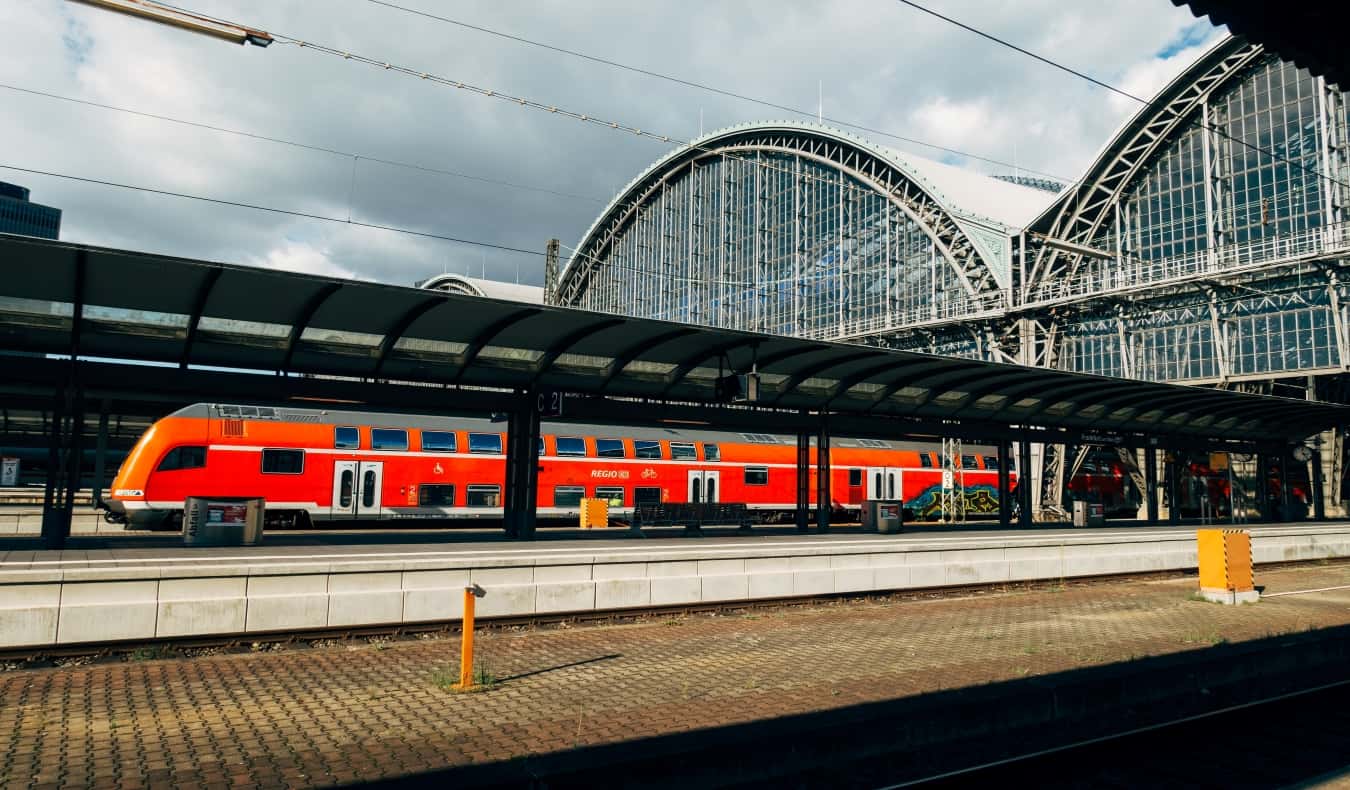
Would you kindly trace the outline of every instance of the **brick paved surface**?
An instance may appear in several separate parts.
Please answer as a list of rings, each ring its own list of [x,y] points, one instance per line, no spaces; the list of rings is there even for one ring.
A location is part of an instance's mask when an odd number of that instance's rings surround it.
[[[8,672],[0,675],[0,787],[318,786],[388,777],[729,723],[736,723],[1185,650],[1350,622],[1350,590],[1271,598],[1253,607],[1224,607],[1188,598],[1194,579],[1122,582],[931,600],[848,602],[726,616],[697,616],[616,626],[487,633],[479,637],[480,663],[501,681],[493,689],[479,694],[448,694],[433,679],[438,670],[452,675],[458,660],[458,638]],[[1350,564],[1333,564],[1259,573],[1269,592],[1350,585]]]

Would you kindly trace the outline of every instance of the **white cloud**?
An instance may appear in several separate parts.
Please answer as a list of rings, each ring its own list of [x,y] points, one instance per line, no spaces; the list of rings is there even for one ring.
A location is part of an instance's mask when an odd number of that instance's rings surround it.
[[[287,241],[282,246],[269,250],[264,256],[246,261],[251,265],[300,273],[342,278],[362,279],[354,272],[333,262],[326,251],[306,243],[301,242]]]
[[[0,162],[320,215],[384,224],[541,252],[551,236],[573,245],[613,193],[668,148],[652,142],[283,44],[264,49],[235,46],[60,0],[0,3],[0,82],[379,157],[594,197],[593,202],[360,161],[354,188],[350,158],[0,90],[1,133]],[[1132,107],[1118,104],[1103,90],[894,2],[758,0],[633,5],[619,0],[543,0],[531,5],[470,0],[454,4],[404,0],[411,6],[811,111],[823,82],[826,115],[1004,160],[1063,176],[1075,177]],[[695,134],[701,109],[707,130],[745,121],[784,118],[787,113],[500,39],[355,0],[295,4],[252,0],[188,0],[193,9],[684,138]],[[448,269],[541,283],[543,258],[260,211],[195,202],[0,170],[0,178],[33,187],[33,199],[63,208],[66,239],[228,261],[244,261],[407,284]],[[1060,0],[934,0],[936,9],[1107,80],[1145,91],[1184,65],[1196,47],[1159,59],[1196,24],[1188,12],[1162,3],[1065,4]],[[863,132],[881,143],[940,158],[934,151]]]

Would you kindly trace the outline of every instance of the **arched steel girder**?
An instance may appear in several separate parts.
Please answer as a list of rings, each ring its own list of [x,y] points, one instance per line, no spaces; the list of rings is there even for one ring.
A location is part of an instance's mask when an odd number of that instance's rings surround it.
[[[742,157],[746,154],[770,153],[800,157],[839,171],[883,196],[920,227],[955,271],[968,295],[997,297],[1001,293],[995,277],[975,246],[947,209],[897,166],[849,141],[809,133],[806,129],[789,130],[766,128],[760,136],[764,141],[734,142],[751,134],[745,129],[726,135],[727,144],[706,143],[664,163],[664,168],[640,187],[631,190],[607,210],[608,219],[597,223],[579,246],[557,289],[562,304],[577,304],[591,274],[602,265],[602,257],[615,238],[659,192],[709,158]]]
[[[1230,37],[1214,47],[1195,64],[1166,87],[1122,129],[1094,163],[1085,177],[1079,181],[1030,227],[1052,238],[1089,246],[1137,176],[1174,142],[1176,133],[1195,118],[1210,94],[1228,83],[1265,54],[1263,47]],[[1083,255],[1041,245],[1034,256],[1024,288],[1028,294],[1041,284],[1058,277],[1070,277],[1083,262]]]

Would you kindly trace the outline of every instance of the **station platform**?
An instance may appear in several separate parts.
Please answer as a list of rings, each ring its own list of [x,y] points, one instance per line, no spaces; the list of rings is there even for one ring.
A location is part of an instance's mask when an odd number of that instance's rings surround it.
[[[0,648],[384,625],[460,619],[464,586],[476,584],[486,592],[476,605],[479,617],[504,617],[614,610],[1194,569],[1197,559],[1194,527],[938,531],[891,535],[840,532],[829,534],[764,534],[696,539],[570,538],[578,532],[563,531],[529,544],[465,532],[268,535],[264,545],[244,548],[172,547],[173,537],[85,537],[58,553],[26,549],[20,541],[0,541]],[[1253,558],[1256,564],[1350,556],[1350,522],[1253,526]]]
[[[635,786],[683,787],[762,782],[755,786],[880,786],[910,778],[889,769],[942,769],[925,763],[953,750],[969,765],[1000,758],[999,749],[1042,749],[1038,738],[1087,738],[1136,726],[1150,713],[1175,719],[1271,692],[1267,673],[1284,672],[1315,686],[1327,666],[1344,673],[1344,658],[1316,647],[1350,623],[1350,563],[1271,568],[1258,578],[1271,596],[1254,606],[1224,607],[1192,598],[1193,579],[1123,580],[940,598],[857,601],[704,616],[661,616],[622,625],[481,632],[476,657],[496,683],[482,693],[454,694],[444,687],[458,665],[459,637],[323,644],[297,649],[1,671],[0,742],[0,774],[16,787],[327,786],[374,780],[439,781],[456,786],[591,787],[612,784],[617,775]],[[1321,757],[1346,759],[1343,748],[1321,755],[1311,748],[1262,757],[1261,770],[1304,771],[1254,783],[1281,787],[1328,770]],[[1207,765],[1209,785],[1248,786],[1254,782],[1245,755],[1229,753]],[[907,748],[921,752],[870,774],[852,761],[861,749]],[[794,782],[803,769],[821,773]]]

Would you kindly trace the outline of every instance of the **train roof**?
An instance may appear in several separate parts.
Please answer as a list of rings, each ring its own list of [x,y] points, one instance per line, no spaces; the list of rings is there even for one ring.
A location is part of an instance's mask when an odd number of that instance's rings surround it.
[[[212,404],[200,403],[178,409],[169,416],[221,419],[269,420],[341,426],[367,426],[397,428],[423,428],[433,430],[478,430],[501,433],[506,431],[505,423],[481,417],[454,417],[388,412],[371,412],[354,410],[259,406],[243,404]],[[795,435],[733,431],[721,431],[678,425],[657,427],[563,422],[544,422],[541,432],[551,435],[571,435],[699,442],[739,442],[770,445],[795,445]],[[934,450],[934,443],[842,437],[834,437],[831,444],[836,447],[866,447],[886,449]],[[992,453],[994,448],[982,445],[968,444],[964,447],[970,451]]]

